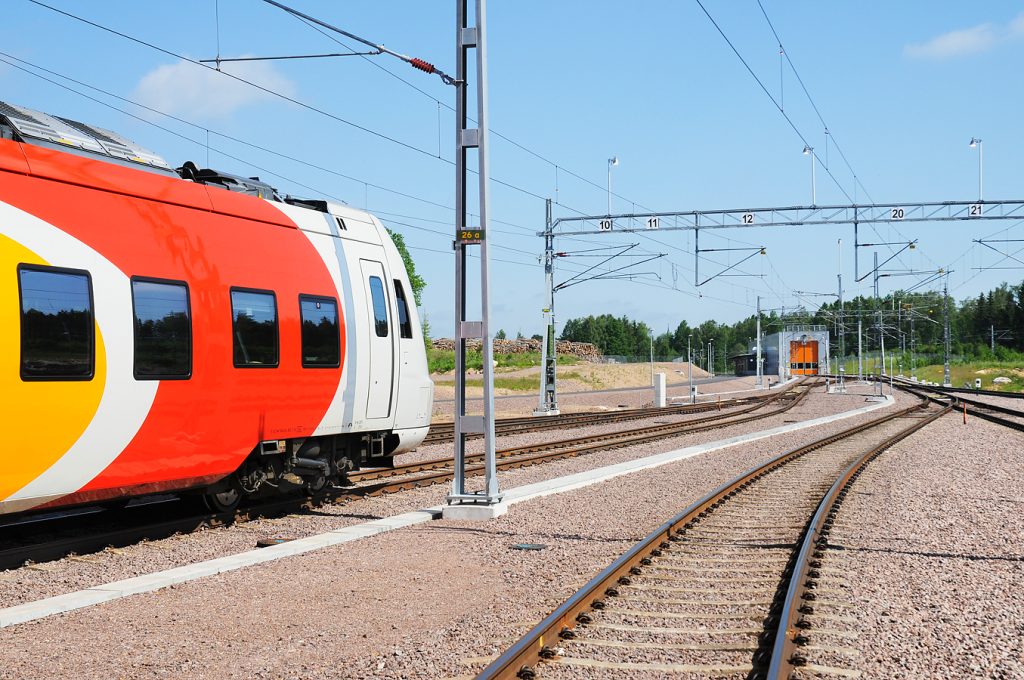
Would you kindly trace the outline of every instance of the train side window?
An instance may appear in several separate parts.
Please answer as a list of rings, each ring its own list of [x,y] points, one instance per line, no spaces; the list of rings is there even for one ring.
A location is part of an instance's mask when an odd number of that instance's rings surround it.
[[[409,339],[413,337],[411,322],[409,314],[408,305],[403,286],[399,280],[395,279],[394,282],[398,312],[401,338]]]
[[[186,283],[134,277],[131,281],[134,313],[134,375],[136,379],[188,379],[191,374],[191,356],[192,350],[190,304],[188,289]]]
[[[302,366],[307,367],[340,367],[340,342],[337,303],[335,298],[304,295],[300,295]]]
[[[233,344],[233,361],[235,367],[260,368],[271,368],[279,365],[278,329],[276,299],[274,292],[249,289],[231,288]]]
[[[18,269],[21,310],[21,352],[20,375],[23,380],[90,380],[94,377],[95,359],[95,326],[91,280],[87,271],[20,265]]]
[[[375,326],[375,332],[378,337],[384,337],[388,336],[389,326],[387,312],[387,303],[383,284],[380,278],[376,276],[370,276],[369,282],[373,307]]]

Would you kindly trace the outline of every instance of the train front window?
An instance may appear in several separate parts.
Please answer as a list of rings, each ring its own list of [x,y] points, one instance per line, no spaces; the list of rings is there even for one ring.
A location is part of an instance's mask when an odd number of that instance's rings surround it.
[[[95,323],[93,313],[91,281],[87,272],[21,265],[18,269],[21,307],[21,355],[20,372],[22,380],[91,380],[94,374]]]
[[[388,327],[387,304],[383,284],[380,278],[376,276],[370,276],[369,281],[372,301],[376,335],[379,337],[384,337],[388,336]]]
[[[191,331],[189,298],[187,286],[183,283],[132,279],[135,347],[134,372],[136,379],[187,379],[191,373]]]
[[[394,282],[399,320],[400,328],[400,338],[408,339],[413,338],[411,322],[409,315],[408,305],[402,284],[399,280],[395,279]]]
[[[306,367],[340,367],[340,345],[337,303],[333,298],[306,296],[300,296],[301,320],[302,324],[301,339],[302,365]]]
[[[233,328],[233,359],[235,367],[277,367],[279,360],[277,311],[275,295],[271,292],[240,289],[231,289]]]

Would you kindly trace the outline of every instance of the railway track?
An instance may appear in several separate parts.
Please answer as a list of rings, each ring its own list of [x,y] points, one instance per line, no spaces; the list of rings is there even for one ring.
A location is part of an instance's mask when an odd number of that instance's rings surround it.
[[[713,411],[765,401],[772,401],[793,387],[789,386],[771,394],[671,406],[663,408],[643,408],[613,411],[599,411],[539,417],[532,416],[497,419],[495,423],[495,435],[505,435],[554,429],[560,429],[616,422],[620,422],[672,415]],[[454,424],[450,422],[433,424],[422,445],[429,445],[451,441],[454,436]],[[475,434],[469,438],[478,438],[483,435]]]
[[[50,526],[34,521],[0,527],[0,569],[16,568],[27,562],[43,562],[61,558],[70,554],[84,554],[133,544],[145,539],[154,540],[207,527],[225,526],[257,519],[311,511],[320,505],[345,502],[360,497],[381,495],[451,481],[453,459],[449,457],[356,473],[350,476],[355,486],[327,490],[312,497],[287,497],[249,504],[233,512],[190,514],[176,501],[129,508],[115,513],[99,513],[54,519]],[[737,410],[671,424],[660,424],[586,437],[577,437],[504,449],[498,452],[498,469],[512,469],[604,450],[654,441],[669,437],[721,428],[785,413],[801,402],[816,383],[805,381]],[[472,476],[483,472],[482,455],[469,455],[465,474]],[[774,402],[781,402],[779,407],[762,413],[753,413]],[[54,538],[39,541],[39,535],[48,533]]]
[[[583,673],[617,673],[636,679],[688,673],[701,676],[788,678],[797,667],[812,676],[825,672],[854,677],[850,639],[836,625],[849,614],[833,581],[840,577],[823,565],[823,547],[847,487],[867,462],[884,450],[950,410],[923,402],[785,453],[737,477],[672,518],[606,568],[485,669],[477,678],[571,678]]]
[[[787,412],[805,399],[810,389],[818,383],[803,381],[792,389],[757,401],[751,405],[730,412],[674,423],[665,423],[583,437],[574,437],[502,449],[496,452],[498,470],[507,469],[624,446],[646,443],[669,437],[705,431],[761,419]],[[392,492],[392,484],[407,484],[402,489],[431,484],[451,479],[452,457],[446,457],[352,474],[350,480],[358,482],[409,475],[422,472],[427,474],[409,478],[403,482],[382,485],[379,493]],[[467,475],[483,471],[483,454],[466,455]],[[762,413],[752,413],[774,402],[782,402],[779,408]],[[376,496],[377,490],[368,489],[366,493]]]
[[[976,417],[1019,431],[1024,431],[1024,410],[1011,408],[974,399],[965,395],[965,393],[972,393],[1001,396],[1006,396],[997,392],[987,391],[963,390],[956,388],[951,388],[924,386],[906,381],[898,381],[898,385],[906,391],[931,400],[938,404],[947,402],[953,406],[963,409],[965,414]]]

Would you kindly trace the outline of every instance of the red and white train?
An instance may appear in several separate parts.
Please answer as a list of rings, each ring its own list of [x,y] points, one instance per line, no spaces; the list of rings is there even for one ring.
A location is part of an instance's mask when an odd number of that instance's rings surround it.
[[[212,509],[228,509],[246,495],[277,489],[316,490],[361,465],[382,465],[421,442],[428,430],[433,398],[421,329],[404,263],[385,228],[373,215],[337,203],[281,197],[263,182],[185,165],[178,169],[113,132],[0,102],[0,420],[5,440],[0,452],[0,514],[64,505],[118,500],[146,494],[188,490],[201,494]]]

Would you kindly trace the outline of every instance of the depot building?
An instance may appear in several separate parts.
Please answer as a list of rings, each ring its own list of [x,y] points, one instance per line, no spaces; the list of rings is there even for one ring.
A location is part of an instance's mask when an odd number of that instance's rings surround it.
[[[782,380],[801,375],[814,375],[830,373],[830,361],[829,332],[825,326],[817,325],[787,325],[783,331],[766,336],[762,344],[763,376],[776,376]],[[729,357],[734,363],[736,375],[756,375],[756,345],[752,345],[748,352]]]

